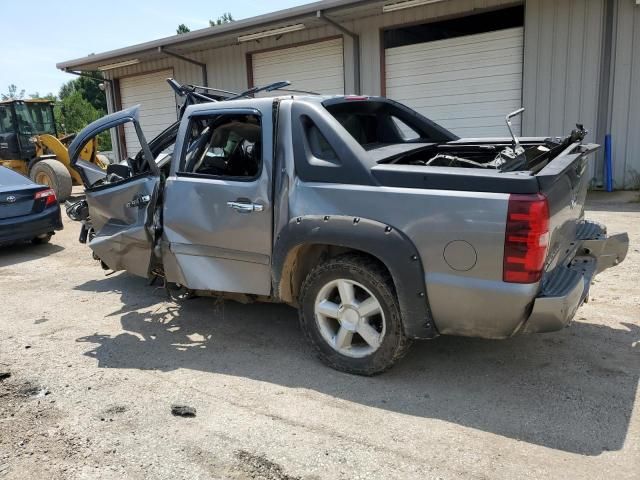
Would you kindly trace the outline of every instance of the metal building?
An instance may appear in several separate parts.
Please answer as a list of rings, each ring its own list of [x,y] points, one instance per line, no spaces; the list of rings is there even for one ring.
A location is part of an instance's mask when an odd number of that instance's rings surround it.
[[[503,116],[522,105],[527,109],[516,129],[523,135],[564,135],[581,122],[591,132],[588,140],[604,145],[605,135],[611,135],[614,182],[616,188],[640,188],[640,0],[327,0],[61,63],[56,67],[69,72],[101,71],[108,80],[107,97],[110,111],[141,103],[143,129],[150,139],[176,119],[176,100],[164,80],[171,76],[184,83],[207,85],[236,91],[278,80],[291,80],[295,88],[326,93],[357,93],[388,96],[413,107],[463,137],[507,135]],[[136,154],[138,146],[134,133],[127,130],[113,137],[120,156]],[[603,185],[603,152],[592,166],[593,186]]]

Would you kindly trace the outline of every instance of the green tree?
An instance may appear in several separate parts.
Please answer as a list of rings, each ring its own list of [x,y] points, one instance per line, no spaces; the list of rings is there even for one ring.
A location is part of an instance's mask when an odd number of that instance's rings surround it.
[[[61,87],[59,94],[59,102],[54,111],[59,130],[70,133],[77,132],[89,124],[107,113],[106,96],[104,91],[100,88],[103,78],[101,74],[95,73],[91,77],[81,76],[67,82]],[[99,150],[111,150],[111,140],[109,132],[104,132],[98,136]]]
[[[59,94],[59,98],[62,100],[74,92],[79,92],[82,97],[86,100],[97,110],[103,114],[106,114],[107,109],[105,92],[99,87],[103,79],[101,74],[95,74],[90,78],[85,76],[81,76],[65,83],[61,88]]]
[[[10,100],[16,100],[23,99],[25,94],[25,89],[18,91],[18,87],[14,84],[8,85],[8,93],[0,95],[0,97],[3,101]]]
[[[52,93],[51,92],[45,95],[40,95],[39,92],[37,92],[29,94],[29,97],[33,99],[46,99],[55,102],[59,99]]]
[[[70,133],[77,132],[92,122],[103,116],[105,112],[97,109],[84,97],[80,91],[76,90],[66,94],[54,108],[54,114],[60,131]],[[108,131],[99,135],[98,140],[98,146],[99,150],[111,150],[111,139]]]
[[[178,34],[182,34],[187,33],[191,31],[185,24],[180,24],[177,28],[176,33]]]
[[[209,19],[209,23],[211,27],[225,24],[230,23],[235,21],[235,20],[231,14],[231,13],[227,12],[222,15],[218,17],[215,21]]]

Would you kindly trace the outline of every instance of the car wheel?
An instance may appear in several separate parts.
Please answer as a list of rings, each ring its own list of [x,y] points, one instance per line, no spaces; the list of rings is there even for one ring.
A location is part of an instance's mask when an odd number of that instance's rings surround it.
[[[45,244],[49,243],[53,235],[53,233],[46,233],[48,234],[41,235],[32,239],[32,243],[37,245],[41,244]]]
[[[308,341],[322,361],[334,369],[358,375],[375,375],[387,370],[406,353],[411,342],[404,333],[398,302],[390,275],[379,262],[364,256],[349,254],[328,261],[312,270],[303,283],[299,302],[301,327]]]
[[[57,160],[53,159],[46,159],[39,161],[32,166],[30,172],[30,177],[34,182],[48,186],[54,190],[58,201],[62,203],[68,199],[72,192],[72,177],[64,164]]]

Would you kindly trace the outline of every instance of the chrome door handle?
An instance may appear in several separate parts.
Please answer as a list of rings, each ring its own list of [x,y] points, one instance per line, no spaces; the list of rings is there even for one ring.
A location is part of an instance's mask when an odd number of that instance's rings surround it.
[[[261,212],[264,210],[264,206],[260,204],[252,203],[248,203],[236,201],[228,201],[227,206],[241,213],[246,213]]]
[[[151,199],[151,195],[136,195],[131,201],[126,204],[126,207],[131,208],[141,208],[145,206],[150,203]]]

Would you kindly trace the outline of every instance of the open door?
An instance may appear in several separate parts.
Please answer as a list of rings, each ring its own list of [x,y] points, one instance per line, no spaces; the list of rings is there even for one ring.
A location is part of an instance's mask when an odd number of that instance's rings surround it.
[[[142,277],[148,277],[152,262],[156,233],[159,227],[154,220],[154,214],[158,200],[160,185],[160,173],[139,124],[139,105],[104,117],[92,123],[80,132],[69,147],[70,162],[83,179],[88,209],[89,235],[89,245],[96,256],[110,268],[114,270],[124,270]],[[96,180],[91,169],[79,157],[83,147],[100,133],[128,122],[133,123],[142,148],[142,162],[127,161],[127,165],[123,164],[110,165],[107,171],[106,177]]]

